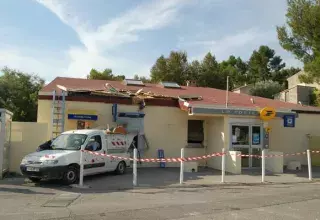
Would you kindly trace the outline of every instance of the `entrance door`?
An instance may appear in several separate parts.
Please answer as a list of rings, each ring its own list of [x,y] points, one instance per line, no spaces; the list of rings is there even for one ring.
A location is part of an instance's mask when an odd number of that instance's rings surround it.
[[[236,151],[240,151],[243,155],[261,155],[262,143],[262,127],[261,125],[249,124],[231,124],[231,145],[232,143],[231,149]],[[257,157],[248,157],[244,156],[241,161],[242,165],[242,168],[256,168],[261,167],[261,159]]]

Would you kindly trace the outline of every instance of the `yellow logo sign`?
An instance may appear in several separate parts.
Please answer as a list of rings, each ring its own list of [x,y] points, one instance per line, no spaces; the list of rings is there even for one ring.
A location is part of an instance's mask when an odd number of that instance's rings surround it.
[[[270,127],[266,127],[268,128],[265,128],[266,133],[270,133],[271,132],[271,128]]]
[[[270,107],[267,107],[263,108],[260,112],[260,118],[265,121],[271,120],[272,119],[276,116],[276,112],[274,108]]]

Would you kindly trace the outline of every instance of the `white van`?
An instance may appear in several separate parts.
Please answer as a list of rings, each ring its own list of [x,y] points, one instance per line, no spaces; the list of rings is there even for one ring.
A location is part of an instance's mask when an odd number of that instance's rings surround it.
[[[133,141],[136,134],[107,134],[105,130],[73,130],[62,133],[51,143],[51,149],[32,153],[24,157],[20,165],[20,169],[23,175],[27,177],[33,182],[37,182],[41,180],[56,179],[61,179],[67,184],[72,184],[77,182],[79,178],[80,168],[80,155],[82,150],[93,152],[97,154],[91,154],[87,152],[83,152],[84,176],[113,171],[119,174],[125,173],[127,167],[130,166],[130,161],[116,158],[103,156],[99,154],[109,154],[126,158],[130,157],[130,148],[134,147]]]

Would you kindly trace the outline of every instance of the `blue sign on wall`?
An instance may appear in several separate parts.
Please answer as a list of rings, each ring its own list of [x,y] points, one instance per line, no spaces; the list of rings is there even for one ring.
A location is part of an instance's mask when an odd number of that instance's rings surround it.
[[[162,149],[158,149],[158,157],[159,159],[163,159],[164,157],[164,150]],[[160,166],[161,168],[165,168],[165,162],[160,162]]]
[[[113,104],[112,106],[112,110],[113,122],[116,122],[117,120],[117,112],[118,112],[117,108],[117,104]]]
[[[260,143],[260,133],[253,133],[252,139],[252,143],[255,145],[259,145]]]
[[[293,115],[284,115],[283,120],[284,118],[284,127],[295,127],[295,116]]]
[[[98,116],[96,115],[91,115],[75,114],[68,114],[68,119],[79,120],[96,120],[94,121],[98,120]]]

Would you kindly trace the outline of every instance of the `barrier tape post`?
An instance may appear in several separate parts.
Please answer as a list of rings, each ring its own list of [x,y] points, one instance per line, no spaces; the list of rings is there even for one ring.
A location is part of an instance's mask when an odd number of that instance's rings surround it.
[[[180,169],[180,185],[182,185],[184,180],[184,159],[183,161],[184,155],[184,148],[181,148],[181,154]]]
[[[222,161],[221,159],[222,163],[221,166],[222,173],[221,178],[221,182],[224,183],[225,181],[225,158],[226,160],[225,148],[222,148]]]
[[[137,150],[138,149],[134,148],[133,153],[133,186],[137,186]]]
[[[80,171],[79,182],[79,186],[82,187],[83,187],[83,183],[84,169],[84,164],[83,153],[84,153],[81,149],[80,154]]]
[[[308,166],[308,168],[309,180],[312,181],[312,171],[311,156],[309,148],[307,151]]]
[[[266,160],[265,153],[266,149],[263,149],[262,152],[262,158],[261,156],[262,162],[262,180],[261,178],[262,183],[265,182],[265,158]]]

